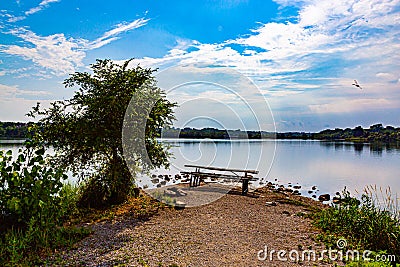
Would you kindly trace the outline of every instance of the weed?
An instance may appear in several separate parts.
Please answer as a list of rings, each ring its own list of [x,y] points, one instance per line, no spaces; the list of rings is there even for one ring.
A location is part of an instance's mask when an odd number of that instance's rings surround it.
[[[392,208],[399,206],[394,203],[394,199],[390,194],[390,190],[385,191],[388,194],[383,202],[378,202],[377,191],[375,187],[368,187],[362,196],[361,201],[351,196],[349,192],[345,188],[340,196],[341,200],[339,204],[334,204],[329,208],[314,214],[314,224],[318,227],[322,229],[324,233],[320,237],[329,245],[333,246],[338,238],[345,238],[349,243],[349,245],[358,249],[367,249],[373,251],[386,251],[388,254],[396,256],[398,262],[400,258],[400,227],[398,211]]]

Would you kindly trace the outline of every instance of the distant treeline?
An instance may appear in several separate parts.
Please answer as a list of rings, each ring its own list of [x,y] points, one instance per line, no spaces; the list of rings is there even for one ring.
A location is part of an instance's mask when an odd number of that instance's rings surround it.
[[[400,128],[397,128],[390,126],[383,127],[383,124],[376,124],[364,129],[360,125],[354,128],[338,129],[328,129],[317,133],[305,132],[289,132],[279,133],[260,131],[225,130],[210,128],[197,129],[193,128],[167,128],[162,130],[161,134],[163,138],[200,138],[223,139],[275,139],[305,139],[328,140],[341,140],[365,142],[400,142]]]
[[[27,138],[29,131],[29,127],[35,123],[31,122],[27,123],[19,122],[1,122],[0,120],[0,139],[20,139]]]
[[[189,128],[179,129],[181,128],[164,128],[161,132],[161,136],[164,138],[200,138],[223,139],[253,139],[270,138],[274,138],[275,134],[266,132],[254,131],[230,130],[223,130],[212,128],[205,128],[201,129]]]
[[[210,128],[197,129],[193,128],[165,128],[159,131],[163,138],[190,138],[199,139],[203,138],[220,139],[305,139],[328,140],[341,140],[365,142],[400,142],[400,128],[396,128],[392,126],[387,126],[385,127],[381,124],[376,124],[364,129],[360,125],[354,128],[338,129],[327,129],[317,133],[305,132],[287,132],[279,133],[260,131],[225,130]],[[27,138],[29,131],[29,126],[33,125],[33,122],[26,123],[18,122],[0,122],[0,138],[5,139],[12,139]]]
[[[314,139],[331,140],[342,140],[355,141],[378,142],[400,142],[400,128],[396,128],[392,126],[387,126],[385,127],[381,124],[376,124],[371,126],[367,129],[365,129],[360,126],[358,126],[352,129],[351,128],[341,129],[337,128],[333,130],[330,129],[324,130],[318,133],[314,134]]]
[[[200,138],[223,139],[287,139],[311,139],[315,133],[295,132],[278,133],[262,131],[253,131],[231,130],[223,130],[212,128],[194,129],[196,128],[182,128],[184,129],[176,128],[164,128],[161,133],[162,138]]]

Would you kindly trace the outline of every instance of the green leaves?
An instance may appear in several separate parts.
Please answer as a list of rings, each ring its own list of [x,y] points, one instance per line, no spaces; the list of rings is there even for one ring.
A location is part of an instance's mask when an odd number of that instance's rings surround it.
[[[33,139],[32,143],[53,147],[56,153],[51,162],[55,165],[70,170],[80,175],[82,179],[90,177],[90,185],[87,193],[92,194],[99,199],[109,199],[109,204],[124,201],[133,183],[133,179],[124,160],[122,141],[122,131],[127,108],[130,103],[142,107],[140,112],[129,114],[132,122],[133,131],[143,131],[142,140],[131,140],[129,150],[129,166],[157,167],[168,164],[168,154],[165,147],[157,143],[155,139],[159,134],[159,128],[169,124],[174,118],[172,109],[175,105],[167,100],[163,92],[156,85],[156,81],[153,76],[155,70],[143,68],[139,66],[129,68],[130,59],[122,65],[115,64],[110,60],[98,60],[91,65],[92,73],[82,72],[73,73],[64,82],[65,87],[77,87],[72,98],[67,100],[54,102],[48,109],[41,109],[39,104],[28,115],[32,117],[40,117],[39,123],[40,127]],[[43,151],[37,151],[35,162],[42,162]],[[94,197],[94,203],[88,204],[99,204]]]
[[[49,221],[58,214],[57,207],[60,201],[57,195],[60,191],[62,186],[62,181],[66,176],[60,171],[44,165],[45,163],[43,158],[44,152],[44,148],[35,149],[31,148],[27,148],[18,155],[15,161],[12,161],[12,151],[4,153],[0,151],[0,175],[1,179],[0,190],[0,211],[8,216],[10,216],[23,225],[27,223],[34,217],[46,217]],[[51,207],[51,210],[44,210],[44,207]]]
[[[376,202],[368,195],[364,194],[360,200],[350,196],[350,193],[345,189],[341,195],[341,200],[340,204],[335,205],[314,215],[314,224],[325,232],[325,236],[328,233],[338,237],[344,236],[350,242],[349,244],[357,248],[367,249],[375,251],[385,250],[390,254],[400,257],[400,239],[398,238],[400,234],[400,227],[397,215],[390,212],[380,207],[378,202]]]

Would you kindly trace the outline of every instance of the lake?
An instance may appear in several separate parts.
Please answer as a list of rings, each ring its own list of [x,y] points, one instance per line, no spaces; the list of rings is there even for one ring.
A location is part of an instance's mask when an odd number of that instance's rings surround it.
[[[349,142],[331,142],[307,140],[230,140],[192,139],[165,139],[161,141],[172,145],[171,151],[174,155],[169,170],[161,169],[152,173],[158,174],[169,174],[174,175],[185,169],[184,164],[206,165],[230,168],[238,168],[255,169],[259,171],[258,177],[262,178],[262,182],[271,181],[286,185],[290,183],[302,185],[302,194],[308,195],[307,191],[316,185],[319,190],[316,194],[341,192],[345,186],[353,193],[358,194],[368,185],[376,185],[385,189],[390,186],[392,190],[400,196],[400,149],[386,145],[382,146],[367,144],[357,144]],[[16,152],[20,146],[19,144],[10,144],[0,143],[0,149],[4,150],[11,149]],[[148,181],[146,177],[142,177],[139,184],[143,185]],[[258,187],[258,182],[252,185]]]
[[[379,146],[367,144],[360,144],[349,142],[332,142],[308,140],[223,140],[198,139],[168,139],[163,141],[173,146],[171,150],[175,157],[171,162],[171,170],[159,170],[157,174],[175,174],[182,170],[187,170],[184,166],[185,164],[219,166],[217,167],[255,169],[259,171],[257,177],[264,178],[263,182],[270,181],[286,185],[290,183],[299,184],[303,187],[301,191],[305,196],[314,185],[320,190],[316,194],[341,192],[345,186],[353,193],[359,195],[367,185],[376,185],[384,189],[388,187],[400,197],[400,147],[395,148],[388,146]]]

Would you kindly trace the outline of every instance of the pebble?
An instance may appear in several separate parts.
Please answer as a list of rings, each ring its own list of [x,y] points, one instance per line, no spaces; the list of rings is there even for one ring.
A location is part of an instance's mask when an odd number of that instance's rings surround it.
[[[330,195],[328,194],[323,194],[319,196],[318,199],[318,200],[323,202],[324,201],[329,201],[330,199]]]
[[[271,202],[267,201],[266,204],[266,206],[275,206],[278,204],[276,202],[272,201]]]

